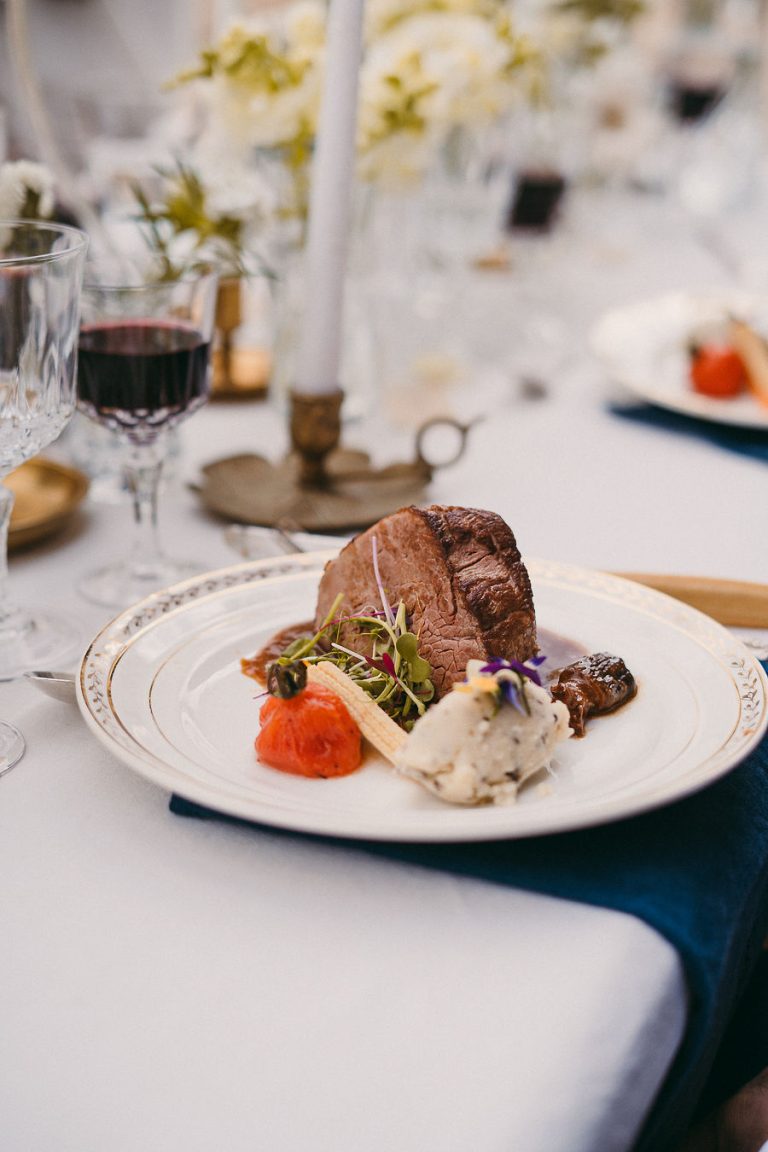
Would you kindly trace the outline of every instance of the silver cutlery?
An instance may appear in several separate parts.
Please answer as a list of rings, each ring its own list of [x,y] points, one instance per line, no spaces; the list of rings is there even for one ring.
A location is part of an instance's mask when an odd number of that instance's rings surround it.
[[[246,560],[260,559],[276,555],[297,553],[303,551],[302,547],[297,543],[293,535],[281,527],[267,527],[239,524],[233,524],[224,530],[224,538],[227,544]]]
[[[76,699],[75,685],[76,679],[74,674],[58,671],[35,670],[24,673],[24,678],[34,685],[45,694],[52,698],[65,703],[74,703]]]

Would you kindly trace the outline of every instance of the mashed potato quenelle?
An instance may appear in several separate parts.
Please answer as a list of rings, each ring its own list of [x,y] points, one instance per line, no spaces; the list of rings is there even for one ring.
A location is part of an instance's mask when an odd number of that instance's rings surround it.
[[[402,745],[396,760],[397,771],[421,784],[447,802],[471,805],[513,803],[522,782],[550,764],[557,744],[571,736],[568,709],[537,683],[536,671],[518,663],[470,661],[466,682],[459,684],[422,717]]]

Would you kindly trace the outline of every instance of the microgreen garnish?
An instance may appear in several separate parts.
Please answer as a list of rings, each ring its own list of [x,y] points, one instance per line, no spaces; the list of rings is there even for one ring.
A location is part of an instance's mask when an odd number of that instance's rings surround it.
[[[322,625],[314,635],[297,639],[283,653],[275,664],[288,668],[298,661],[308,664],[331,661],[366,692],[405,730],[410,730],[434,697],[430,663],[418,653],[418,637],[410,630],[406,606],[402,600],[395,607],[389,600],[381,578],[378,560],[378,546],[375,536],[372,540],[372,556],[374,575],[382,607],[354,615],[345,615],[340,609],[342,593],[334,601]],[[355,625],[354,633],[362,635],[361,652],[342,642],[348,625]]]

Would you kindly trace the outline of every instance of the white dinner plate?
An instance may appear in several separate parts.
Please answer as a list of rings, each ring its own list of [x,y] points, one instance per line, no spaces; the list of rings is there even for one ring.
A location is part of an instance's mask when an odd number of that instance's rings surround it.
[[[690,384],[688,344],[699,332],[722,327],[729,314],[738,315],[761,331],[768,332],[768,299],[731,291],[726,295],[669,294],[611,310],[600,319],[591,333],[591,347],[613,379],[645,401],[690,416],[714,422],[758,429],[768,429],[768,411],[748,391],[733,399],[715,399],[694,392]]]
[[[279,628],[312,618],[319,576],[330,553],[316,553],[246,563],[202,576],[153,595],[115,619],[94,640],[83,659],[78,684],[79,705],[90,728],[117,758],[165,789],[229,815],[304,832],[397,841],[470,841],[535,835],[607,822],[667,803],[707,785],[736,765],[759,741],[768,720],[766,676],[743,646],[724,628],[684,604],[618,577],[559,564],[529,561],[539,627],[571,639],[588,651],[610,651],[623,657],[639,683],[637,698],[615,713],[590,721],[586,737],[561,744],[551,771],[528,783],[513,806],[472,808],[450,806],[400,776],[371,751],[358,773],[339,779],[307,779],[287,775],[257,763],[253,747],[261,701],[259,686],[240,672],[240,659],[254,654]]]

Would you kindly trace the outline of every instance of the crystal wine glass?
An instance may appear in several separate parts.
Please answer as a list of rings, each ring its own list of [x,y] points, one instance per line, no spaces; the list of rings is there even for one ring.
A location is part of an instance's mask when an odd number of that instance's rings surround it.
[[[78,408],[93,420],[116,433],[123,452],[123,464],[134,507],[134,541],[128,556],[84,576],[79,589],[87,599],[109,607],[123,608],[159,588],[203,570],[206,564],[170,558],[160,544],[157,521],[158,488],[167,447],[167,431],[203,405],[209,392],[209,350],[214,328],[217,281],[215,273],[200,271],[173,281],[115,286],[86,283],[83,289],[78,371]]]
[[[75,408],[75,387],[80,290],[88,237],[75,228],[27,221],[0,221],[0,479],[58,437]],[[0,680],[10,680],[35,667],[54,666],[73,652],[79,638],[67,621],[53,614],[31,613],[12,603],[7,596],[7,535],[13,501],[12,493],[0,483]],[[0,775],[14,764],[24,751],[23,738],[12,725],[0,722]]]

